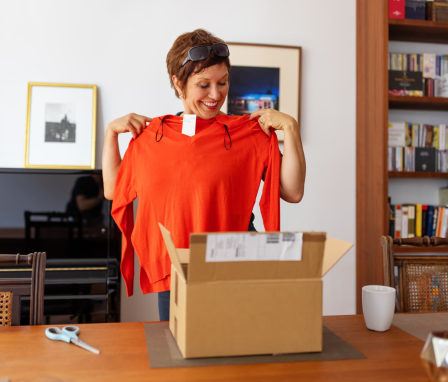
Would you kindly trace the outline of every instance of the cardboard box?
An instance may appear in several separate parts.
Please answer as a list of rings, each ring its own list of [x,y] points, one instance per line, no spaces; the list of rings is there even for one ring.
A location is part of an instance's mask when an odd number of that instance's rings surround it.
[[[170,314],[170,329],[184,358],[308,352],[318,352],[322,350],[322,276],[351,248],[352,244],[339,240],[327,238],[325,233],[303,233],[302,242],[301,260],[223,261],[206,261],[207,234],[191,234],[190,239],[190,249],[176,249],[169,231],[159,223],[172,263]],[[291,233],[238,233],[232,235],[244,235],[251,238],[269,240]]]

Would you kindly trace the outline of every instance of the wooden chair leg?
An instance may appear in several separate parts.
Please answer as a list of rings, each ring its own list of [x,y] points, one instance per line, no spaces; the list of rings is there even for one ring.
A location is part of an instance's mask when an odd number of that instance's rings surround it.
[[[46,257],[46,252],[41,252],[39,257],[40,259],[38,270],[39,277],[38,278],[38,282],[37,305],[37,324],[43,324],[44,310],[44,299],[45,279]]]
[[[35,299],[36,287],[35,282],[37,275],[37,270],[36,263],[38,259],[35,252],[32,255],[32,260],[31,264],[32,268],[32,272],[31,279],[32,279],[31,286],[30,298],[29,319],[29,324],[34,326],[35,322],[35,311],[36,297]]]

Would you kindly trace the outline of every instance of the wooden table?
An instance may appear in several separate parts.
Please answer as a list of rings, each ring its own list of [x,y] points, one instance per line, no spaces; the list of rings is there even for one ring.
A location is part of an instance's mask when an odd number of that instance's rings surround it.
[[[81,331],[80,338],[101,350],[101,355],[96,355],[74,346],[58,341],[51,341],[46,338],[44,332],[45,326],[0,327],[0,377],[9,377],[11,382],[20,381],[119,381],[221,381],[249,382],[254,381],[331,381],[335,380],[384,382],[391,381],[428,381],[419,357],[423,345],[422,341],[395,327],[384,333],[372,332],[365,328],[362,315],[324,317],[324,325],[364,354],[368,358],[354,360],[259,364],[231,366],[217,366],[159,369],[150,369],[149,364],[143,323],[79,324]]]

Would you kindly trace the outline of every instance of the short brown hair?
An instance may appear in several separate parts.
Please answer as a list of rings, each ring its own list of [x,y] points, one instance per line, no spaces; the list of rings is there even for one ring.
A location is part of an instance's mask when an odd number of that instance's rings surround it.
[[[174,89],[176,95],[179,99],[179,94],[172,80],[173,75],[175,75],[179,81],[181,86],[181,89],[184,90],[189,76],[200,72],[206,68],[218,64],[225,63],[228,69],[230,70],[230,61],[228,57],[219,57],[212,53],[204,60],[194,62],[190,61],[183,66],[182,63],[188,55],[188,51],[193,47],[201,45],[210,45],[216,43],[224,43],[224,41],[216,37],[203,29],[196,29],[194,31],[182,34],[176,39],[166,57],[167,68],[171,85]]]

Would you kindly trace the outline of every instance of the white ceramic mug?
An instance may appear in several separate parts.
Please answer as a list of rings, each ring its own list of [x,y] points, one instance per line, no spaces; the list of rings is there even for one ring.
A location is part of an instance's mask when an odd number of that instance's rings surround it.
[[[376,331],[385,331],[389,329],[393,319],[395,308],[395,300],[396,292],[395,288],[379,285],[367,285],[362,288],[362,304],[364,319],[367,328]]]

